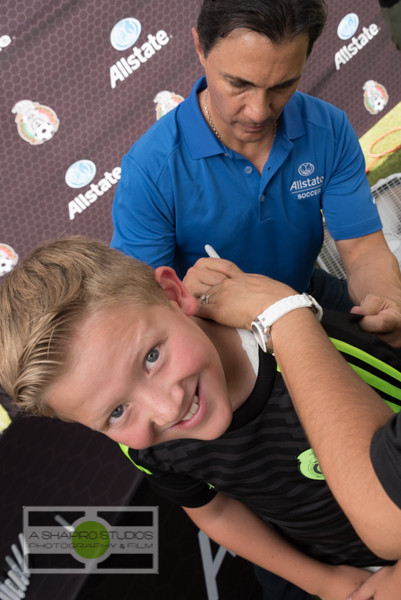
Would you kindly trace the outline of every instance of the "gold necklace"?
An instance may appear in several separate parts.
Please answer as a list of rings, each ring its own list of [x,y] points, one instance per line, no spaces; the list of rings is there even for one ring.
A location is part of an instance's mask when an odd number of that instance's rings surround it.
[[[210,126],[213,132],[219,141],[222,144],[222,140],[220,135],[214,123],[209,112],[207,102],[208,92],[208,88],[206,88],[204,98],[204,109]],[[273,139],[272,142],[273,143],[276,136],[278,125],[278,118],[274,123]]]
[[[208,88],[206,88],[204,98],[204,109],[206,114],[208,118],[209,124],[213,132],[221,144],[222,142],[221,137],[213,121],[209,112],[207,104]]]

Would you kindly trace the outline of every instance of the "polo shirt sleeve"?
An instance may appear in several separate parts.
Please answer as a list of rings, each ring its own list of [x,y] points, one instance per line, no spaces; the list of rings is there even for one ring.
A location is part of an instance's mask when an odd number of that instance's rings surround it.
[[[348,239],[370,234],[380,230],[382,226],[376,205],[370,190],[368,181],[365,172],[365,160],[357,136],[345,114],[339,111],[332,122],[334,137],[333,154],[328,153],[332,165],[326,165],[326,180],[323,188],[322,209],[325,217],[328,230],[335,240]]]
[[[371,459],[375,472],[383,487],[391,499],[401,508],[401,412],[395,415],[381,428],[376,432],[372,440],[370,451]]]
[[[162,265],[173,266],[175,254],[175,219],[170,206],[152,178],[130,154],[123,156],[121,178],[116,190],[112,211],[114,230],[111,246],[130,256],[156,267]]]

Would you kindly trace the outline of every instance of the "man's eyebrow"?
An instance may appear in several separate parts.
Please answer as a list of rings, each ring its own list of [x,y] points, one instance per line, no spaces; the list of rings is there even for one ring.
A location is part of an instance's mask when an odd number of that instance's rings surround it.
[[[258,87],[254,82],[238,77],[233,76],[226,73],[226,79],[232,83],[236,83],[253,87]],[[273,86],[268,89],[275,89],[283,87],[289,87],[300,80],[301,76],[297,76],[290,79],[284,81]]]

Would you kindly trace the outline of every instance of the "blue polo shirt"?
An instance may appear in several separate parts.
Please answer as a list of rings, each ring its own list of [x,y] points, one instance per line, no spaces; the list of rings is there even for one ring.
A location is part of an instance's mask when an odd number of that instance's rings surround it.
[[[294,94],[283,110],[274,144],[261,175],[251,162],[219,142],[204,119],[198,104],[197,95],[206,85],[205,78],[200,78],[188,98],[154,124],[133,146],[123,158],[121,178],[117,188],[113,206],[114,233],[111,245],[125,253],[155,266],[172,265],[181,278],[204,252],[204,244],[211,244],[221,256],[234,262],[244,271],[264,274],[287,283],[299,291],[307,289],[323,237],[322,210],[333,239],[347,239],[369,234],[381,229],[381,222],[365,176],[365,164],[358,140],[344,112],[327,103],[299,92]]]

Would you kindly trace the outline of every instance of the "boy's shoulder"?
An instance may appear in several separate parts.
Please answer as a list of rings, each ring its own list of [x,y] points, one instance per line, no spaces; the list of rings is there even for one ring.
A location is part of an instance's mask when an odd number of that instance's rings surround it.
[[[394,349],[379,337],[360,328],[358,322],[361,317],[350,313],[341,313],[324,309],[322,324],[327,334],[335,346],[358,374],[363,379],[370,385],[388,402],[396,413],[401,409],[401,352]]]

